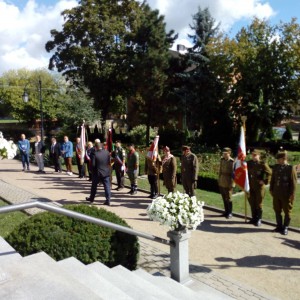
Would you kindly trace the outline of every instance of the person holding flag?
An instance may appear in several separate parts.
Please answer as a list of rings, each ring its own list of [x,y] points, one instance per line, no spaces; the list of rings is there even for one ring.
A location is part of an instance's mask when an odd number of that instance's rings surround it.
[[[151,144],[148,152],[146,157],[145,166],[145,172],[148,176],[148,180],[150,185],[150,198],[155,199],[158,197],[159,193],[158,183],[159,175],[161,172],[161,168],[162,164],[161,159],[158,153],[158,146],[159,136],[156,136]]]
[[[260,156],[261,152],[255,148],[251,153],[252,159],[247,163],[248,169],[249,178],[250,192],[248,199],[251,209],[252,217],[249,223],[254,225],[258,227],[261,226],[263,200],[265,195],[265,187],[270,181],[272,172],[269,166],[264,161],[260,160]]]
[[[223,200],[224,206],[224,216],[228,219],[232,218],[232,200],[231,198],[234,184],[233,175],[233,169],[234,161],[231,157],[231,149],[227,147],[223,149],[222,153],[222,157],[220,161],[219,175],[218,180],[219,189]]]
[[[81,139],[82,138],[78,137],[76,139],[76,144],[75,148],[76,154],[76,160],[78,171],[78,177],[80,178],[84,178],[85,173],[85,169],[84,160],[82,163],[82,155],[83,157],[85,156],[81,153],[85,152],[81,150],[84,150],[80,147],[82,147]]]
[[[235,161],[234,166],[234,181],[245,193],[245,222],[246,220],[246,214],[247,216],[246,209],[247,205],[246,201],[248,192],[249,194],[250,188],[248,174],[246,158],[246,150],[245,135],[244,128],[242,125],[241,130],[239,143],[238,150],[238,156]]]

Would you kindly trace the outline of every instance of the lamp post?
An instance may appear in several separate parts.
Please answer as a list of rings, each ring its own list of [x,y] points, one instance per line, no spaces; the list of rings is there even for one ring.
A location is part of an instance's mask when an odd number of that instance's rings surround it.
[[[40,105],[40,109],[41,127],[41,139],[43,142],[44,132],[44,128],[43,111],[42,94],[42,84],[41,79],[39,79],[38,84],[39,99]],[[27,83],[24,88],[24,92],[22,96],[23,101],[26,103],[29,101],[29,96],[26,89],[27,85]]]

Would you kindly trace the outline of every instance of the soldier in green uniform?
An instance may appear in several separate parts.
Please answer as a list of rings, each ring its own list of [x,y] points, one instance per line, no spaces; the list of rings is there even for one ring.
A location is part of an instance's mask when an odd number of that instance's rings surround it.
[[[293,207],[293,203],[295,199],[295,194],[297,182],[297,176],[296,171],[294,167],[288,164],[287,159],[287,152],[283,151],[276,154],[277,164],[274,165],[270,185],[270,192],[273,198],[273,208],[275,212],[276,219],[277,225],[274,232],[280,232],[284,235],[288,235],[288,227],[290,223],[291,217],[291,212]],[[283,222],[281,212],[284,211],[284,220]]]
[[[164,184],[168,191],[168,193],[172,192],[172,194],[175,190],[176,185],[177,181],[176,172],[177,174],[177,164],[176,157],[175,157],[171,154],[169,146],[165,146],[163,150],[164,154],[164,155],[162,159],[162,169]]]
[[[125,149],[123,149],[121,145],[121,140],[120,142],[119,140],[115,142],[115,150],[112,155],[114,159],[114,167],[116,175],[118,187],[117,186],[117,190],[120,190],[124,188],[124,182],[125,176],[124,178],[125,172],[125,157],[126,159]]]
[[[181,158],[181,178],[184,190],[190,197],[195,195],[194,190],[195,189],[197,185],[198,173],[198,160],[197,156],[190,151],[190,147],[188,146],[182,146],[182,152],[183,154]]]
[[[159,175],[161,172],[162,166],[162,162],[159,153],[156,159],[157,160],[153,160],[147,156],[146,155],[145,168],[145,174],[149,175],[148,176],[148,180],[150,185],[150,196],[148,196],[152,199],[156,199],[158,196],[158,185]]]
[[[137,180],[139,168],[139,156],[134,147],[134,144],[130,144],[128,145],[127,164],[127,172],[131,185],[131,190],[128,192],[133,195],[137,193]]]
[[[231,197],[234,184],[233,175],[233,171],[234,161],[231,157],[231,149],[227,147],[222,150],[222,157],[220,161],[219,175],[218,180],[219,189],[223,200],[224,206],[224,215],[227,219],[232,218],[232,206],[233,208]]]
[[[248,223],[253,224],[256,226],[261,226],[263,200],[265,195],[265,187],[270,181],[272,172],[269,166],[264,162],[260,160],[260,151],[256,149],[252,151],[252,159],[247,162],[249,181],[250,189],[250,193],[248,199],[249,204],[251,208],[252,218]]]

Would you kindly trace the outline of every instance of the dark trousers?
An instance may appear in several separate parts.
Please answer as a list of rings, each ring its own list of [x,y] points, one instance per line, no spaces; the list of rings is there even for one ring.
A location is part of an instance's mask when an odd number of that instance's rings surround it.
[[[148,179],[150,186],[150,187],[151,196],[155,196],[153,195],[158,194],[158,186],[157,175],[148,175]]]
[[[182,183],[185,193],[189,195],[191,197],[195,195],[194,188],[195,190],[195,185],[191,178],[187,178],[186,176],[182,176]]]
[[[76,160],[78,169],[79,177],[81,178],[85,177],[85,166],[84,162],[82,165],[80,159],[81,158],[76,157]]]
[[[61,166],[61,164],[60,157],[54,154],[53,156],[52,154],[52,160],[54,167],[55,171],[58,172],[58,171],[60,172],[62,171]]]
[[[125,170],[121,170],[122,165],[116,165],[116,162],[115,165],[115,170],[116,176],[118,187],[124,188],[124,181],[125,179],[124,174],[125,176],[124,171]]]
[[[96,195],[98,183],[99,184],[101,181],[104,187],[106,201],[110,202],[111,192],[110,176],[104,177],[101,176],[97,174],[93,174],[92,178],[92,182],[90,198],[93,201]]]
[[[24,154],[23,152],[21,155],[21,158],[23,169],[25,169],[25,164],[27,165],[27,169],[29,169],[29,154],[27,153]]]

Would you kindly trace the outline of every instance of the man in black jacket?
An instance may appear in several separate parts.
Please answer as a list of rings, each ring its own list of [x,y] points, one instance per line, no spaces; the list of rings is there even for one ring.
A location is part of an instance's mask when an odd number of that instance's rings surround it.
[[[95,142],[95,150],[91,152],[92,170],[92,183],[90,197],[86,197],[86,200],[93,203],[97,190],[97,186],[101,180],[102,184],[103,183],[105,194],[106,201],[103,203],[106,205],[110,205],[111,190],[110,177],[110,155],[108,151],[102,148],[100,142]]]
[[[52,137],[51,142],[50,154],[50,158],[51,158],[54,165],[55,171],[60,173],[62,172],[61,165],[61,160],[60,162],[61,154],[61,147],[59,143],[57,141],[55,137]]]

